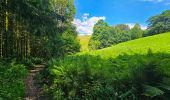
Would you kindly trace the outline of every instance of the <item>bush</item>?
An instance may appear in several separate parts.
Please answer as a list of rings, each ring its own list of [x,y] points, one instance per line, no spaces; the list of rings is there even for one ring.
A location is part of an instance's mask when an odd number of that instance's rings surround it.
[[[15,64],[15,61],[7,61],[9,62],[2,60],[0,60],[0,99],[3,100],[3,99],[6,100],[20,100],[24,97],[25,93],[25,88],[24,81],[23,81],[27,73],[27,71],[23,65],[19,64]]]
[[[118,57],[114,59],[113,58],[107,59],[103,59],[99,56],[86,55],[76,56],[70,56],[66,57],[62,60],[52,59],[49,64],[49,68],[50,76],[52,76],[51,82],[50,86],[49,83],[46,88],[48,94],[52,94],[50,98],[57,99],[99,99],[103,100],[104,99],[127,100],[131,100],[158,99],[165,100],[170,97],[169,90],[170,74],[170,62],[169,64],[170,59],[170,55],[160,53],[156,54],[152,54],[150,51],[147,55],[140,55],[136,54],[132,55],[123,55]]]
[[[27,68],[28,69],[32,69],[36,66],[34,65],[41,64],[44,62],[44,59],[40,58],[35,58],[37,57],[33,58],[26,58],[22,59],[22,61],[17,63],[22,64],[24,64]]]
[[[34,65],[33,60],[26,58],[24,60],[23,58],[21,62],[18,63],[23,64],[25,65],[27,69],[33,69],[35,67],[35,63]]]
[[[42,64],[44,60],[41,58],[33,58],[31,59],[34,64]]]

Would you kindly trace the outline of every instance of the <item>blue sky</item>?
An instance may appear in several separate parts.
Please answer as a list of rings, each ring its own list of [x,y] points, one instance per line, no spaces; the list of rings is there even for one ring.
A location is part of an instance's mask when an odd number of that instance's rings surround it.
[[[147,25],[147,19],[152,16],[155,15],[159,14],[166,10],[170,9],[170,0],[75,0],[75,4],[77,12],[73,23],[77,26],[77,31],[81,34],[89,35],[92,34],[92,30],[94,25],[99,19],[103,19],[111,25],[120,24],[127,24],[131,26],[132,28],[135,23],[140,23],[143,29],[145,29]]]

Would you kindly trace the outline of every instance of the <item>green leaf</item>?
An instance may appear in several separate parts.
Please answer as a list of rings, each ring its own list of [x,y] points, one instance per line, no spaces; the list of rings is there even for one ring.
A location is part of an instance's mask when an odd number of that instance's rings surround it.
[[[163,85],[163,84],[160,86],[159,87],[170,91],[170,86],[168,85]]]
[[[144,85],[144,87],[145,91],[144,91],[143,95],[150,97],[155,97],[156,96],[163,95],[165,93],[163,91],[156,87],[153,87],[148,85]]]
[[[119,96],[120,98],[124,98],[130,96],[128,95],[133,95],[133,92],[137,89],[133,88],[128,91]]]

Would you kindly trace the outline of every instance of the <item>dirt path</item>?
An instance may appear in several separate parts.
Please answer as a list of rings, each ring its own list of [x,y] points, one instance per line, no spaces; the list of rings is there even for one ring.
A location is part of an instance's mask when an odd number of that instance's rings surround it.
[[[28,75],[25,81],[26,87],[26,96],[24,100],[38,100],[40,92],[40,90],[36,84],[37,82],[35,78],[38,73],[44,69],[44,65],[36,65],[34,69],[29,71]]]

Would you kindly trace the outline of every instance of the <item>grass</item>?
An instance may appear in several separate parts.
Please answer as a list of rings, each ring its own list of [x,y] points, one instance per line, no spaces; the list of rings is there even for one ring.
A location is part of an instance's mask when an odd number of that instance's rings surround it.
[[[81,36],[77,37],[79,38],[81,46],[81,51],[88,51],[89,50],[88,47],[88,43],[90,39],[91,36]]]
[[[120,55],[125,54],[125,53],[130,55],[137,54],[146,54],[149,48],[150,49],[151,49],[153,53],[162,52],[166,53],[170,53],[170,32],[162,34],[146,37],[142,38],[126,42],[111,46],[111,47],[106,48],[99,50],[84,52],[77,54],[80,55],[81,55],[86,53],[92,55],[99,55],[103,58],[107,58],[111,57],[115,58]]]

